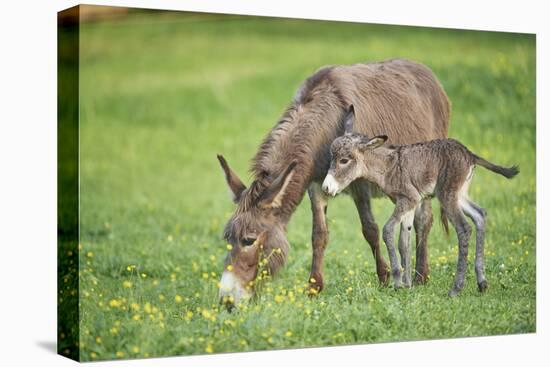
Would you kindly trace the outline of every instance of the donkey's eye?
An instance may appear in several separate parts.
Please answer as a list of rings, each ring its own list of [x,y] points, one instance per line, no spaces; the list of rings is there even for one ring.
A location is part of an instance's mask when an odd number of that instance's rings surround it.
[[[341,159],[340,159],[339,163],[343,165],[347,164],[349,161],[349,159],[345,158]]]
[[[256,238],[245,238],[241,241],[244,247],[245,246],[249,246],[253,245],[256,240]]]

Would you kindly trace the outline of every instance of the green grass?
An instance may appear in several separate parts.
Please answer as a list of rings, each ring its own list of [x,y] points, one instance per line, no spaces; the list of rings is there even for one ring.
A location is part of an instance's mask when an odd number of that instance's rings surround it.
[[[81,154],[80,347],[83,360],[258,350],[331,345],[535,332],[535,37],[527,35],[262,18],[187,14],[138,13],[120,21],[84,24],[81,34]],[[471,187],[471,196],[489,211],[485,263],[490,289],[486,295],[477,292],[471,252],[466,288],[456,300],[446,297],[453,279],[457,248],[454,233],[447,239],[440,226],[435,224],[430,236],[431,279],[428,285],[396,291],[378,286],[371,251],[362,237],[354,205],[346,196],[332,201],[329,210],[331,238],[326,254],[325,291],[315,300],[302,294],[309,274],[311,221],[308,198],[303,201],[290,222],[288,235],[292,248],[288,263],[279,276],[267,285],[258,300],[244,309],[230,314],[217,308],[217,285],[226,251],[220,233],[233,208],[215,154],[221,152],[248,183],[247,166],[263,136],[276,123],[302,80],[323,65],[378,60],[401,56],[427,64],[439,77],[453,104],[450,134],[487,159],[504,165],[520,164],[521,174],[510,181],[479,168]],[[388,218],[393,205],[385,199],[374,202],[374,213],[380,225]]]

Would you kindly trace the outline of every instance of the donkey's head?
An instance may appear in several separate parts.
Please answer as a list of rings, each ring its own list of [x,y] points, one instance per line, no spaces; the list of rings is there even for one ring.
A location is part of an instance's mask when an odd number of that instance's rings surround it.
[[[234,201],[238,205],[236,210],[226,225],[223,235],[228,244],[229,252],[226,258],[220,284],[220,301],[229,307],[249,298],[253,295],[256,278],[274,274],[284,264],[289,247],[285,234],[285,221],[281,219],[280,210],[284,196],[295,169],[296,161],[291,162],[278,176],[272,177],[267,173],[259,177],[247,188],[238,177],[230,168],[224,158],[217,155],[223,170]]]
[[[387,136],[377,136],[371,139],[365,135],[357,133],[353,133],[353,128],[355,120],[355,112],[352,104],[345,118],[345,131],[344,135],[337,138],[332,142],[330,150],[331,154],[330,168],[322,186],[323,191],[331,196],[335,196],[347,187],[351,183],[358,178],[364,176],[368,168],[365,164],[367,156],[374,149],[380,146],[387,140]]]

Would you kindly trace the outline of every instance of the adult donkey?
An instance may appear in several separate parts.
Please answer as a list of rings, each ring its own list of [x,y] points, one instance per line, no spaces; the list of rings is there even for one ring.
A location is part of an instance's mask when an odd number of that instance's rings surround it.
[[[372,136],[387,134],[394,144],[408,144],[447,136],[450,113],[450,103],[442,87],[432,72],[426,66],[406,60],[400,59],[373,63],[323,67],[302,84],[284,115],[263,141],[252,162],[253,181],[247,189],[222,156],[218,157],[237,208],[225,227],[224,238],[231,245],[220,284],[220,299],[229,305],[250,297],[254,290],[253,283],[261,269],[273,275],[284,263],[290,246],[286,238],[286,225],[307,190],[310,198],[313,218],[312,239],[313,253],[309,287],[314,294],[323,288],[323,259],[328,240],[328,230],[326,217],[327,199],[320,186],[330,165],[330,143],[344,132],[344,122],[350,105],[354,106],[357,117],[355,131]],[[371,247],[376,263],[376,269],[380,282],[387,283],[389,272],[388,266],[381,254],[379,244],[379,230],[371,210],[370,198],[382,195],[379,189],[363,181],[354,183],[349,190],[360,216],[363,236]],[[425,201],[415,213],[414,223],[417,241],[416,281],[424,282],[429,274],[427,239],[433,221],[430,201]]]

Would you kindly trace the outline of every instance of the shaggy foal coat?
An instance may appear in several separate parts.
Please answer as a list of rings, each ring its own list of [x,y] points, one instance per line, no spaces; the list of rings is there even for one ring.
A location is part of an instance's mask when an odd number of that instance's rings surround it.
[[[352,133],[354,116],[352,107],[346,126],[346,134],[333,142],[331,148],[331,165],[327,176],[323,184],[323,191],[333,196],[340,192],[356,179],[362,178],[379,186],[391,199],[395,204],[394,211],[383,230],[383,237],[388,249],[395,287],[411,286],[411,267],[410,236],[415,210],[424,198],[437,197],[441,204],[443,214],[448,217],[456,230],[459,243],[459,251],[456,276],[454,285],[448,295],[456,296],[463,287],[467,261],[468,243],[472,230],[464,215],[472,219],[476,227],[476,247],[475,268],[479,290],[483,293],[487,288],[487,283],[484,273],[484,240],[486,211],[470,199],[467,192],[473,175],[473,168],[478,165],[509,178],[513,177],[519,172],[517,167],[504,168],[489,162],[473,153],[458,141],[451,139],[439,139],[408,145],[383,147],[388,136],[378,136],[370,139],[365,135]],[[394,244],[394,229],[396,224],[401,224],[400,236],[398,246],[401,257],[401,267],[398,262]]]

